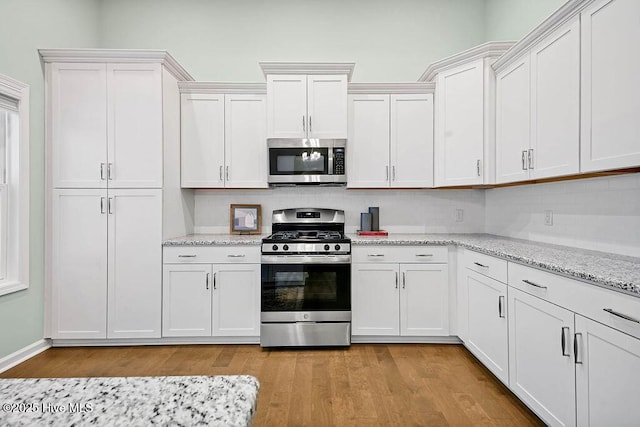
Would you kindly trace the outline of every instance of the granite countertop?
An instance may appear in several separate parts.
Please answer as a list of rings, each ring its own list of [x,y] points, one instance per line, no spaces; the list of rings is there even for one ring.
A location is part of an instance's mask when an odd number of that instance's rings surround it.
[[[255,235],[242,235],[220,234],[191,234],[189,235],[168,239],[163,242],[163,246],[202,246],[225,245],[250,245],[260,246],[262,238],[267,237],[269,234]]]
[[[0,379],[0,419],[3,426],[62,425],[181,425],[250,426],[255,413],[259,383],[255,377],[244,375],[232,376],[122,377],[82,378],[6,379]]]

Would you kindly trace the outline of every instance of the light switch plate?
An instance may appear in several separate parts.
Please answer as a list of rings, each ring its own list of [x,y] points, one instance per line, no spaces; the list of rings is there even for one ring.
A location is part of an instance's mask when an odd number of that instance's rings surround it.
[[[464,210],[462,209],[456,209],[456,222],[463,222],[464,214]]]
[[[546,226],[552,226],[553,224],[553,211],[551,210],[545,210],[544,213],[545,214],[544,221]]]

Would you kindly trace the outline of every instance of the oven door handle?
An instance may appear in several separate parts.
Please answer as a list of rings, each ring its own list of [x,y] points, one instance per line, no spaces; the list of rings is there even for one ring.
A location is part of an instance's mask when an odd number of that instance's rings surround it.
[[[351,263],[351,255],[261,255],[261,264],[347,264]]]

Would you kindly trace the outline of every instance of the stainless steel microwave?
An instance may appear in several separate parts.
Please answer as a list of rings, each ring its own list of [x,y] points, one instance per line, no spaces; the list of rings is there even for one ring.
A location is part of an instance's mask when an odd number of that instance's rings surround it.
[[[270,185],[292,185],[307,184],[342,185],[346,184],[345,164],[345,157],[346,139],[318,139],[267,139],[269,171],[268,181]]]

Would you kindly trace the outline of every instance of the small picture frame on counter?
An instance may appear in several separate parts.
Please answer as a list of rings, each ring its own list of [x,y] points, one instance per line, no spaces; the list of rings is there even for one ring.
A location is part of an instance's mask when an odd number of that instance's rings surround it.
[[[261,205],[257,204],[230,204],[230,234],[261,234]]]

